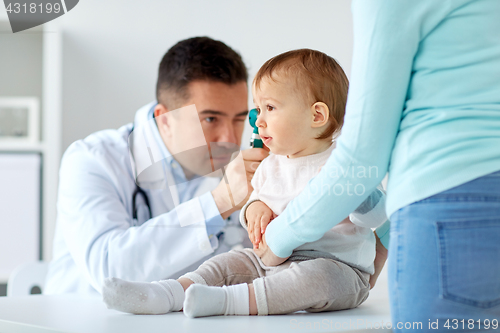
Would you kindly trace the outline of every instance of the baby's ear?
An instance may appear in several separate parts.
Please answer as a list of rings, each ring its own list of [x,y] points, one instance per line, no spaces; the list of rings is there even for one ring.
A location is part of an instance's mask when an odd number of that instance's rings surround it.
[[[316,128],[321,127],[327,124],[329,120],[329,109],[327,105],[325,103],[321,102],[316,102],[311,106],[312,122],[312,127]]]

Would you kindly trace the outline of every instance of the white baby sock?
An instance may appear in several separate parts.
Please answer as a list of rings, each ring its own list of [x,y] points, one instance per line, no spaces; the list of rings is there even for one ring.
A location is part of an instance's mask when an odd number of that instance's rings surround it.
[[[184,290],[181,284],[177,281],[172,279],[149,283],[141,282],[131,282],[115,278],[107,278],[104,282],[103,291],[102,289],[103,300],[109,309],[113,309],[124,312],[136,314],[164,314],[173,311],[181,311],[184,299]]]
[[[183,309],[185,315],[191,318],[218,315],[249,315],[249,293],[247,283],[237,285],[218,287],[205,286],[198,284],[193,284],[187,289]]]

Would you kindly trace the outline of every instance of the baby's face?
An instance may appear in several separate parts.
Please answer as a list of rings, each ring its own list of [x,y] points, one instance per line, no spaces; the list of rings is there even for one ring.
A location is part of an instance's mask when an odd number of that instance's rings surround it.
[[[311,126],[311,122],[313,118],[311,111],[311,105],[308,105],[302,94],[297,93],[292,83],[288,83],[282,79],[277,82],[265,77],[261,82],[259,88],[253,87],[254,104],[259,112],[258,118],[256,122],[260,136],[266,146],[270,149],[272,153],[280,155],[286,155],[290,158],[300,157],[306,155],[305,151],[310,143],[316,135]]]

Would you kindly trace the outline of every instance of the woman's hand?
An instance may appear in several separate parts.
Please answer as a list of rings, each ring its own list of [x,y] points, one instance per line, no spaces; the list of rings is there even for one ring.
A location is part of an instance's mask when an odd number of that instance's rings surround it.
[[[265,234],[262,235],[262,240],[257,249],[254,245],[254,251],[261,259],[265,266],[277,266],[282,263],[288,259],[288,257],[284,258],[277,257],[270,249],[267,245],[266,241],[265,240]]]
[[[376,281],[378,278],[388,256],[388,251],[382,244],[379,238],[375,232],[374,232],[376,240],[376,256],[374,262],[375,273],[370,276],[369,284],[370,282],[370,289],[372,289],[375,285]]]
[[[247,221],[247,228],[249,237],[251,241],[254,246],[254,249],[259,247],[259,243],[261,242],[262,236],[268,224],[277,216],[266,204],[261,201],[255,201],[250,204],[247,208],[245,213]]]

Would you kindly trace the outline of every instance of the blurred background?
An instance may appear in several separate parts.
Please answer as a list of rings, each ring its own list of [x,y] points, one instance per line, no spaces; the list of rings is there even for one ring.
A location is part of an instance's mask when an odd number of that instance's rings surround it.
[[[291,49],[308,48],[320,50],[335,58],[349,76],[352,52],[352,21],[349,0],[315,0],[306,2],[297,0],[266,1],[262,0],[242,1],[216,0],[209,1],[123,0],[81,0],[75,8],[53,21],[26,31],[12,34],[5,7],[0,7],[0,295],[5,295],[6,281],[14,268],[26,262],[51,259],[52,243],[56,217],[57,175],[61,156],[71,143],[99,130],[119,127],[132,121],[137,109],[154,99],[158,64],[165,52],[179,40],[196,36],[207,36],[223,41],[241,54],[248,68],[251,80],[261,65],[271,57]],[[243,138],[243,148],[247,148],[251,131],[248,123]]]

